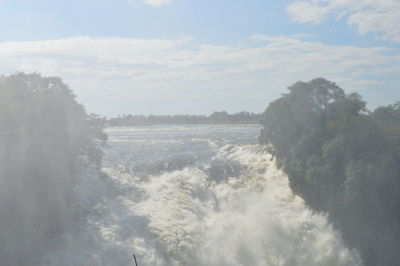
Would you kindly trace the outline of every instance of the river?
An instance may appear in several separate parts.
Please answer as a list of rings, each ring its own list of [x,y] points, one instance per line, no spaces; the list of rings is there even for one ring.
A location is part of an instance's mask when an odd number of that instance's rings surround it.
[[[86,210],[86,218],[82,221],[77,233],[65,235],[57,246],[43,258],[42,265],[93,265],[116,266],[134,265],[134,253],[139,266],[209,266],[316,266],[361,265],[357,253],[345,247],[338,232],[329,224],[325,215],[315,213],[308,209],[302,199],[292,194],[285,174],[275,167],[274,159],[257,142],[261,126],[253,125],[164,125],[126,128],[108,128],[109,144],[105,156],[101,178],[89,172],[84,176],[76,188],[76,201]]]

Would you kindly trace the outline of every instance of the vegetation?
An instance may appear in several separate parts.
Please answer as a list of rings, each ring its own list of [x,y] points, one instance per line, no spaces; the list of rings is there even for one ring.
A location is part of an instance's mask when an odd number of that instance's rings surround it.
[[[21,74],[0,77],[0,221],[0,265],[34,265],[32,258],[43,250],[45,246],[50,245],[53,238],[68,229],[70,222],[74,220],[73,187],[82,169],[90,165],[99,166],[101,162],[102,148],[107,136],[102,132],[103,120],[93,115],[88,115],[82,105],[78,104],[70,89],[58,78],[53,77],[45,78],[37,74]]]
[[[400,245],[400,103],[384,107],[380,107],[371,112],[366,109],[366,104],[357,93],[347,94],[335,84],[319,77],[308,82],[298,82],[288,88],[289,92],[270,104],[263,114],[261,122],[264,126],[260,139],[276,157],[278,165],[287,173],[292,190],[299,195],[315,210],[327,212],[332,222],[343,234],[344,238],[350,246],[358,249],[366,265],[397,265],[400,260],[398,249]]]
[[[147,116],[141,115],[124,115],[116,118],[112,118],[107,121],[108,126],[137,126],[144,125],[167,124],[259,124],[260,116],[261,115],[247,112],[241,112],[233,114],[229,114],[225,111],[220,112],[215,112],[208,116],[202,115],[158,115],[160,116],[154,115]]]

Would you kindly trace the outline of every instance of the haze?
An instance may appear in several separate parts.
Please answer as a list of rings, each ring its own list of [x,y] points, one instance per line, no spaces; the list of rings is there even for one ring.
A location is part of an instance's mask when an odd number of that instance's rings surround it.
[[[400,32],[398,28],[399,3],[395,0],[377,1],[341,1],[335,0],[313,1],[274,1],[256,0],[252,1],[136,0],[34,1],[12,0],[1,0],[0,5],[0,59],[3,63],[0,67],[0,73],[9,74],[22,71],[27,73],[38,72],[46,76],[60,76],[73,89],[79,100],[91,112],[110,117],[119,114],[208,114],[217,110],[224,110],[230,113],[244,111],[259,113],[265,109],[265,104],[278,97],[288,85],[300,80],[309,80],[316,77],[323,77],[334,81],[347,91],[357,91],[363,95],[371,108],[391,103],[400,96],[397,85],[399,81],[399,52]]]
[[[400,115],[400,4],[399,0],[112,0],[0,0],[0,266],[11,266],[382,266],[398,266],[400,259]]]

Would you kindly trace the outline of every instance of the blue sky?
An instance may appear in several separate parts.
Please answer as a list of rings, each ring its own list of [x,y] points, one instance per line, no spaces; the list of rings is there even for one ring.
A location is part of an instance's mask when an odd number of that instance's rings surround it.
[[[17,71],[32,72],[60,76],[67,82],[90,112],[111,116],[123,113],[165,114],[186,113],[209,113],[215,110],[262,112],[269,102],[278,97],[293,82],[322,76],[336,82],[347,91],[356,91],[362,94],[372,108],[378,105],[393,103],[400,100],[399,76],[400,64],[399,44],[400,40],[400,3],[396,0],[303,0],[299,1],[243,0],[77,0],[39,0],[35,1],[9,0],[0,0],[0,59],[4,62],[0,67],[0,73],[9,74]]]

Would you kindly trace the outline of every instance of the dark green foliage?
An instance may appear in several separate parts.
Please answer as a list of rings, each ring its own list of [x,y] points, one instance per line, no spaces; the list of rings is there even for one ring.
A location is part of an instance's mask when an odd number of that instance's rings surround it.
[[[148,116],[140,115],[125,115],[120,117],[112,118],[107,121],[107,124],[111,126],[136,126],[145,125],[168,124],[259,124],[260,116],[261,115],[247,112],[241,112],[233,114],[229,114],[225,111],[221,112],[213,112],[210,116],[198,115],[152,115]]]
[[[52,239],[67,229],[67,225],[74,219],[73,186],[81,170],[88,165],[101,165],[102,147],[107,137],[102,131],[103,123],[102,119],[86,113],[83,106],[77,103],[70,89],[58,78],[53,77],[47,78],[42,77],[38,74],[17,74],[9,76],[0,76],[0,232],[0,265],[33,265],[32,257],[41,253],[45,246],[49,246]]]
[[[396,251],[400,245],[400,104],[377,108],[374,112],[368,112],[360,95],[354,93],[347,95],[335,84],[319,77],[307,83],[299,82],[288,88],[289,92],[270,104],[264,113],[261,121],[264,126],[260,139],[261,143],[268,145],[269,149],[277,158],[278,165],[287,173],[292,190],[303,198],[315,210],[327,212],[331,220],[342,232],[345,239],[351,247],[356,247],[360,252],[366,265],[396,265],[400,258],[400,253]]]

